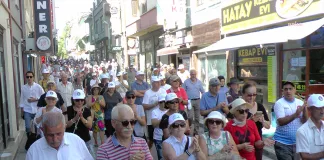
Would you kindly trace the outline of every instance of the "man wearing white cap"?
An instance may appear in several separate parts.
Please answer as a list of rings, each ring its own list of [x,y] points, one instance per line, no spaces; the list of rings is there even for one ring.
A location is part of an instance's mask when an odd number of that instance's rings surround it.
[[[91,88],[94,84],[99,84],[100,82],[100,81],[97,77],[97,73],[93,72],[92,75],[92,79],[90,80],[90,84]]]
[[[185,68],[183,64],[180,64],[178,68],[178,70],[177,74],[180,78],[183,84],[185,80],[189,78],[190,78],[190,74],[188,70],[185,70]]]
[[[143,106],[146,112],[147,123],[148,129],[149,146],[151,149],[153,142],[153,135],[154,129],[152,125],[151,118],[152,120],[152,112],[154,109],[159,107],[158,104],[159,104],[158,97],[159,95],[164,94],[166,95],[167,94],[165,90],[162,88],[160,88],[160,80],[158,77],[154,76],[153,76],[151,80],[152,84],[152,89],[149,90],[145,92],[143,100]]]
[[[144,72],[140,71],[137,71],[136,76],[136,81],[134,81],[131,85],[131,91],[132,89],[135,93],[136,98],[135,103],[135,104],[140,105],[142,105],[144,95],[146,91],[150,89],[150,87],[148,83],[146,82],[144,82]]]
[[[47,92],[48,88],[47,90],[47,82],[50,81],[49,75],[50,77],[50,71],[49,70],[45,68],[42,72],[43,79],[39,81],[39,83],[45,92]]]
[[[324,99],[323,95],[319,94],[313,94],[308,98],[307,103],[308,110],[310,114],[310,118],[297,130],[296,139],[296,152],[299,153],[302,159],[319,159],[324,160],[324,121],[322,120],[324,117]]]
[[[107,69],[103,66],[102,68],[102,72],[99,76],[99,79],[102,80],[102,77],[105,76],[105,77],[108,76],[109,77],[110,76],[108,72],[107,73]]]
[[[124,80],[122,75],[124,74],[122,72],[118,72],[117,75],[117,81],[115,81],[116,89],[117,93],[118,91],[122,97],[123,98],[125,98],[125,95],[128,89],[129,89],[128,82],[125,80]]]

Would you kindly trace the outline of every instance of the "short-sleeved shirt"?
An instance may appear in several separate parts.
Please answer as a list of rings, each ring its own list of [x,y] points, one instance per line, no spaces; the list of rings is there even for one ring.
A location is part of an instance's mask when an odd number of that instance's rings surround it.
[[[229,90],[229,88],[225,86],[222,87],[221,86],[219,92],[221,93],[225,93],[226,94]]]
[[[134,131],[136,135],[137,136],[139,137],[143,137],[145,132],[144,133],[145,129],[145,126],[141,126],[139,122],[137,121],[135,125],[134,126]],[[136,105],[136,107],[137,115],[140,117],[146,116],[145,115],[144,109],[142,105]]]
[[[134,81],[131,85],[131,89],[135,91],[136,90],[146,90],[150,89],[150,87],[148,83],[144,82],[141,83],[143,84],[140,84],[136,81]],[[135,104],[140,105],[142,105],[143,99],[143,97],[136,97]]]
[[[295,119],[286,125],[281,126],[277,125],[275,133],[273,139],[283,144],[290,145],[292,145],[296,143],[296,134],[297,130],[302,124],[301,120],[302,114],[302,112],[299,117]],[[275,102],[274,111],[276,115],[277,119],[282,118],[295,114],[296,111],[298,106],[302,106],[304,102],[300,100],[295,98],[293,102],[286,101],[284,97]]]
[[[171,136],[162,143],[167,143],[171,145],[177,157],[183,154],[184,152],[185,154],[185,148],[187,141],[188,140],[189,140],[188,146],[191,146],[192,142],[192,137],[187,137],[186,135],[184,136],[183,137],[183,138],[181,142],[176,138],[173,136]],[[192,156],[189,156],[187,160],[195,160],[196,158],[194,154],[190,155]]]
[[[165,114],[164,114],[161,119],[159,126],[159,127],[163,132],[163,128],[164,129],[168,128],[169,124],[169,115]],[[185,120],[188,120],[188,117],[186,112],[184,111],[179,110],[178,114],[179,112],[183,117]],[[163,135],[162,140],[165,140],[165,138]]]
[[[176,94],[178,98],[182,98],[184,100],[188,100],[188,97],[186,91],[181,87],[179,87],[178,90],[174,90],[171,88],[165,92],[170,93],[174,93]],[[185,107],[183,103],[179,103],[179,110],[183,110],[181,111],[185,110]]]
[[[157,108],[153,110],[152,113],[152,119],[154,119],[161,120],[163,115],[169,110],[162,110],[159,108]],[[154,128],[154,132],[153,139],[158,140],[160,140],[161,142],[163,134],[162,128],[161,130],[158,126],[157,128]]]
[[[34,119],[35,125],[36,123],[38,128],[42,126],[42,122],[41,121],[38,125],[36,122],[36,118],[37,118],[41,117],[43,113],[42,114],[42,110],[46,108],[47,107],[40,107],[37,112]],[[56,107],[54,107],[49,111],[46,112],[58,112],[62,113],[62,110]]]
[[[45,107],[47,104],[45,100],[46,96],[46,93],[44,93],[39,99],[37,105],[39,107]],[[60,109],[61,109],[61,106],[64,105],[64,101],[61,95],[61,94],[56,92],[58,99],[55,106]]]
[[[151,154],[147,144],[145,140],[142,138],[132,136],[132,140],[131,144],[129,148],[122,146],[118,141],[116,137],[115,132],[111,137],[107,139],[107,141],[98,148],[97,155],[97,160],[129,160],[131,156],[135,154],[140,151],[144,152],[145,158],[143,159],[148,160],[153,160],[153,158]]]
[[[158,102],[158,96],[164,94],[166,95],[166,91],[162,88],[161,88],[156,92],[155,92],[151,89],[145,92],[143,100],[143,104],[153,104],[157,102]],[[147,118],[146,116],[147,122],[146,120],[147,125],[152,125],[151,121],[152,117],[152,111],[160,106],[158,105],[150,109],[145,111]]]
[[[182,86],[186,92],[188,96],[189,99],[196,99],[200,98],[200,92],[202,95],[205,91],[203,87],[203,86],[202,82],[198,79],[194,82],[189,78],[187,79],[186,79],[182,85]]]
[[[90,139],[89,129],[85,126],[81,120],[79,120],[77,127],[77,128],[74,133],[75,134],[77,135],[86,142],[88,142],[91,138]],[[72,106],[70,107],[68,107],[67,110],[68,121],[74,118],[77,113],[73,108]],[[85,119],[86,119],[91,116],[91,110],[85,107],[83,109],[83,114],[82,114]],[[66,132],[68,132],[73,133],[73,132],[75,128],[76,123],[77,125],[77,122],[73,124],[73,125],[68,128],[66,128]]]
[[[113,107],[114,107],[123,100],[121,96],[118,92],[115,91],[111,97],[108,93],[109,92],[104,93],[103,96],[106,104],[104,110],[105,116],[105,120],[110,120],[111,118],[111,114]]]
[[[322,124],[321,129],[318,129],[310,118],[297,130],[296,139],[296,152],[299,153],[304,152],[302,153],[307,153],[312,154],[322,152],[324,151],[324,121],[322,121]],[[324,160],[324,158],[320,159],[323,160]]]
[[[104,73],[103,73],[99,75],[99,79],[102,80],[102,77],[105,76],[110,78],[110,76],[108,72]]]
[[[229,132],[232,136],[235,143],[238,144],[242,144],[249,141],[250,145],[254,146],[254,143],[261,139],[261,138],[258,132],[255,122],[251,120],[246,120],[246,125],[241,127],[242,126],[234,126],[233,123],[234,121],[232,120],[228,122],[224,128],[224,130]],[[256,159],[255,155],[255,151],[249,152],[245,150],[240,150],[239,152],[242,157],[248,160],[254,160]]]
[[[226,102],[224,103],[228,104],[228,102],[226,98],[226,95],[223,93],[219,93],[215,96],[214,96],[209,92],[205,92],[202,96],[201,100],[200,101],[200,110],[208,110],[212,108],[214,108],[219,104],[223,102]],[[218,111],[222,113],[223,113],[223,112],[220,108]]]

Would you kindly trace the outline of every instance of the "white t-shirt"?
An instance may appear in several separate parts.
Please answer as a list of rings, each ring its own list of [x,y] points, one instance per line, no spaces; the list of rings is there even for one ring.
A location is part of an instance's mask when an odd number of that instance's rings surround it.
[[[119,86],[118,90],[117,88],[116,91],[120,93],[121,97],[124,98],[127,91],[127,88],[120,83],[119,81],[116,81],[114,82],[116,86]],[[126,85],[128,85],[128,82],[125,80],[123,80],[123,83]]]
[[[190,78],[190,74],[188,70],[185,70],[182,74],[179,70],[177,73],[177,74],[180,78],[183,84],[185,80],[189,78]]]
[[[90,85],[91,86],[92,86],[97,83],[98,80],[98,83],[100,83],[100,80],[95,79],[97,80],[92,79],[91,78]]]
[[[162,88],[161,88],[156,92],[152,91],[152,89],[146,91],[144,95],[143,102],[143,104],[153,104],[157,102],[158,102],[158,96],[162,94],[168,94],[165,92],[167,91]],[[158,105],[148,110],[145,110],[147,118],[147,125],[152,125],[151,121],[152,111],[156,108],[160,106]]]
[[[46,107],[42,107],[38,109],[34,119],[33,122],[34,120],[34,124],[36,124],[37,128],[37,133],[39,133],[42,138],[44,135],[41,129],[40,128],[42,127],[42,123],[41,121],[38,125],[36,122],[36,118],[38,118],[42,116],[42,112],[43,108],[45,109]],[[55,106],[49,111],[46,112],[58,112],[62,113],[62,110],[58,108]]]
[[[320,130],[317,128],[310,118],[297,130],[296,139],[296,152],[299,153],[303,152],[306,153],[312,154],[322,152],[324,151],[324,121],[322,121],[322,125]],[[324,160],[324,158],[320,159],[323,160]]]
[[[154,119],[161,120],[162,116],[169,110],[162,111],[160,108],[157,108],[153,110],[152,113],[152,119]],[[154,132],[153,139],[158,140],[162,140],[163,133],[162,128],[161,130],[158,126],[157,128],[154,128]]]

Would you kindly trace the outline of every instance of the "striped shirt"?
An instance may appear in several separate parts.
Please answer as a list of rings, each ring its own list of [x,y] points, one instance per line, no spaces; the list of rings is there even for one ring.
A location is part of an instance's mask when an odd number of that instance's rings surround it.
[[[145,160],[153,160],[152,156],[145,140],[141,138],[132,136],[132,142],[129,148],[127,148],[121,145],[114,134],[113,136],[108,139],[105,143],[98,148],[97,155],[97,160],[129,160],[131,155],[133,155],[140,151],[142,151],[145,155]]]

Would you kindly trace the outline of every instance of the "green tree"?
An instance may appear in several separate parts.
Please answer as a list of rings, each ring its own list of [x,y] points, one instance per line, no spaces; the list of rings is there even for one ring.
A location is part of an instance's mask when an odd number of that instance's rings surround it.
[[[72,26],[70,22],[67,22],[65,26],[61,36],[60,37],[58,41],[58,51],[57,56],[60,58],[68,58],[68,54],[66,50],[66,46],[65,43],[67,38],[70,37],[71,30]]]

